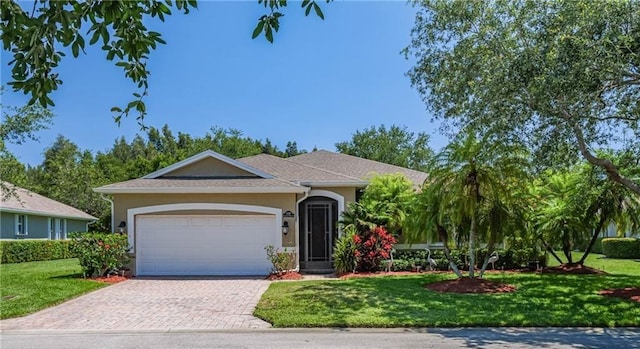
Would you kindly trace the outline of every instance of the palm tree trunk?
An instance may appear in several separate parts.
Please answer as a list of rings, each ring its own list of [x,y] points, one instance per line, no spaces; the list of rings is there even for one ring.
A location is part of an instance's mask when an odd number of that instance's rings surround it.
[[[472,214],[470,227],[469,242],[469,277],[474,279],[475,275],[474,271],[475,267],[475,254],[476,250],[475,241],[477,226],[477,219],[475,211],[475,204]]]
[[[546,250],[557,260],[559,264],[563,264],[563,262],[560,258],[551,247],[551,246],[547,244],[545,240],[541,239],[542,242]]]
[[[599,235],[602,230],[607,219],[607,217],[605,214],[601,214],[599,222],[597,227],[593,234],[588,246],[587,247],[583,255],[579,261],[576,264],[583,265],[587,257],[590,253]]]
[[[448,247],[448,234],[445,228],[439,225],[437,227],[438,234],[442,243],[443,243],[444,253],[446,257],[449,262],[451,268],[456,275],[457,277],[462,278],[463,276],[456,264],[453,260],[451,256],[450,251]]]
[[[489,241],[488,245],[487,246],[487,253],[484,259],[482,267],[479,274],[479,278],[482,278],[487,267],[488,267],[489,259],[494,251],[495,240],[492,235]]]

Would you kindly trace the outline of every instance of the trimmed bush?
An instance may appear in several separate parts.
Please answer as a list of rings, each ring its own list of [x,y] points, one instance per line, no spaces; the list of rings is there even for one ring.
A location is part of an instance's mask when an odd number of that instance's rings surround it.
[[[16,263],[72,258],[76,256],[71,249],[71,240],[4,240],[0,242],[0,263],[4,264],[11,263]]]
[[[531,248],[523,248],[521,249],[516,249],[498,250],[499,259],[495,264],[496,269],[510,270],[527,268],[530,261],[537,261],[542,266],[546,266],[547,262],[546,254]],[[394,255],[394,259],[399,259],[414,262],[409,264],[409,268],[405,270],[410,270],[413,265],[421,265],[424,270],[428,270],[427,255],[429,254],[423,249],[418,250],[398,250]],[[449,270],[449,263],[444,254],[444,250],[437,250],[433,249],[431,257],[436,261],[438,270]],[[465,269],[469,267],[464,263],[467,261],[467,251],[453,249],[451,253],[452,258],[456,264],[460,269]],[[477,254],[477,268],[481,267],[486,253],[486,249],[480,249]],[[491,264],[488,269],[491,269]]]
[[[604,238],[602,241],[602,245],[603,253],[609,258],[632,259],[636,258],[640,258],[640,239],[630,238]]]
[[[101,276],[105,276],[112,271],[122,267],[128,262],[128,258],[127,254],[129,250],[127,235],[122,234],[104,233],[76,233],[71,234],[72,242],[72,251],[77,255],[85,277]]]
[[[272,263],[272,272],[277,274],[281,274],[285,272],[294,268],[296,258],[296,254],[288,252],[286,246],[283,251],[281,251],[272,245],[269,245],[264,248],[267,255],[267,259]]]

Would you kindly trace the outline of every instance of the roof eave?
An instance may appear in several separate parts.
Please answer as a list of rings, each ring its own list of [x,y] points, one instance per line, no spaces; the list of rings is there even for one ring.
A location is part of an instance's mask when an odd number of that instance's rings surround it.
[[[2,212],[13,213],[17,213],[33,215],[60,218],[80,220],[89,221],[94,221],[98,219],[98,218],[92,216],[86,217],[68,215],[52,212],[38,211],[18,208],[2,207]]]
[[[208,194],[217,193],[304,193],[309,191],[309,188],[299,186],[301,187],[219,187],[207,188],[189,187],[173,188],[169,187],[155,188],[144,187],[136,188],[108,188],[102,187],[93,189],[95,192],[105,194],[181,194],[204,193]]]
[[[356,182],[355,181],[345,182],[322,181],[321,181],[306,181],[302,182],[299,182],[299,184],[309,187],[355,187],[362,188],[367,186],[368,182],[364,181],[360,181]]]

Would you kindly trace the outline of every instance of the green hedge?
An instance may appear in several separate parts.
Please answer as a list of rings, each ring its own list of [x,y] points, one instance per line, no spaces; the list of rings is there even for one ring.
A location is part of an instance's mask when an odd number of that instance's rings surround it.
[[[495,264],[496,269],[510,270],[528,268],[530,261],[537,261],[540,266],[546,266],[547,262],[547,257],[545,253],[530,249],[523,248],[521,249],[516,249],[498,250],[499,255],[499,259]],[[397,250],[394,254],[394,270],[411,270],[414,266],[419,265],[423,267],[423,270],[428,270],[427,257],[428,255],[425,249],[419,250]],[[431,257],[436,261],[438,270],[446,270],[450,267],[443,250],[431,249]],[[468,258],[466,256],[468,252],[464,250],[453,250],[450,253],[458,268],[465,268],[465,262]],[[477,253],[476,262],[478,269],[482,266],[486,253],[486,249],[479,249]],[[492,268],[491,263],[488,268]]]
[[[4,240],[0,242],[0,263],[4,264],[9,263],[17,263],[48,260],[72,258],[75,256],[71,249],[71,240]]]
[[[640,258],[640,239],[630,238],[606,238],[602,240],[602,244],[603,254],[610,258],[631,259]]]

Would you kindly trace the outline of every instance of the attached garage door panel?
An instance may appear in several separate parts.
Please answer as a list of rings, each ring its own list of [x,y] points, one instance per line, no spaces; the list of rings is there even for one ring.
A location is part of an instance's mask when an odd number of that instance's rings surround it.
[[[136,254],[138,275],[263,275],[269,272],[271,265],[267,260],[264,247],[268,245],[276,246],[275,217],[270,215],[199,216],[137,216],[136,221]]]

